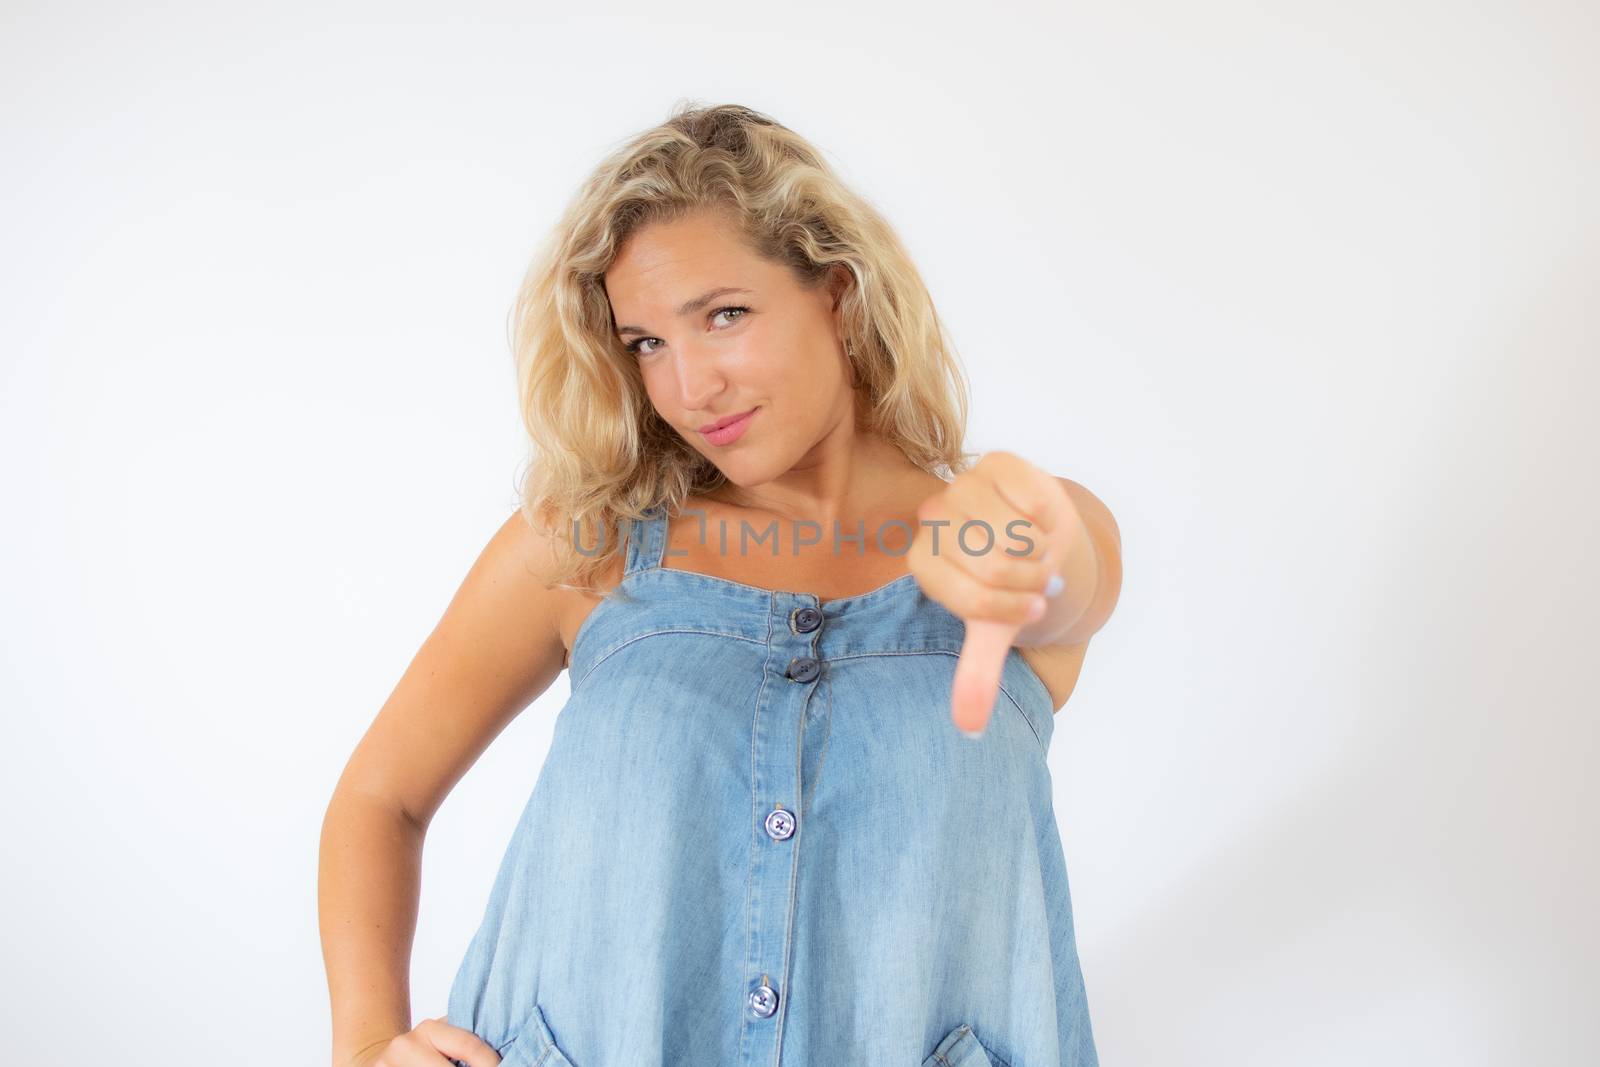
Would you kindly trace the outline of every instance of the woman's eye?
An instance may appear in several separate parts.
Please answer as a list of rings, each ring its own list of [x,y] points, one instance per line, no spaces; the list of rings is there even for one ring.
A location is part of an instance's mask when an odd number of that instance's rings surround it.
[[[653,342],[658,339],[647,337],[643,337],[627,343],[624,346],[628,352],[637,355],[645,355],[652,354],[655,349],[643,350],[640,346],[648,342]],[[730,306],[717,309],[711,316],[714,319],[725,314],[737,313],[737,318],[743,318],[749,313],[750,308],[742,306]]]

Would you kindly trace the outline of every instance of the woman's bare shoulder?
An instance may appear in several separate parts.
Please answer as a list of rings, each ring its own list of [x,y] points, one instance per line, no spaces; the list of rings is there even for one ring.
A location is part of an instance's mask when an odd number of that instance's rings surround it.
[[[562,648],[562,670],[570,665],[570,655],[577,635],[588,615],[622,579],[626,561],[626,529],[623,529],[616,552],[590,581],[592,588],[581,588],[569,583],[556,586],[547,591]],[[553,550],[549,542],[552,533],[547,527],[535,536],[544,542],[540,549],[540,562],[547,567],[551,563],[550,554]]]

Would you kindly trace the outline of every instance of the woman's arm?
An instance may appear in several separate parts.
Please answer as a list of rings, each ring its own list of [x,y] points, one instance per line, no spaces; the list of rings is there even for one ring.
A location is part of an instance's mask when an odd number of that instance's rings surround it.
[[[548,563],[551,542],[514,512],[489,541],[436,625],[357,746],[338,781],[324,819],[319,856],[319,920],[331,1002],[334,1064],[341,1064],[362,1049],[410,1030],[409,969],[420,891],[421,852],[428,823],[448,793],[494,739],[561,672],[565,652],[559,629],[558,591],[544,587],[530,572]]]

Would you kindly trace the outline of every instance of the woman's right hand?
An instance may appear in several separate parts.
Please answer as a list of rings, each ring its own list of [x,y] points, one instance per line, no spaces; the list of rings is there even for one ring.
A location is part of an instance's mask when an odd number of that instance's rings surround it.
[[[347,1060],[342,1067],[446,1067],[458,1060],[470,1067],[496,1067],[502,1061],[494,1049],[471,1031],[448,1024],[446,1015],[424,1020],[411,1030],[386,1041],[375,1043]]]

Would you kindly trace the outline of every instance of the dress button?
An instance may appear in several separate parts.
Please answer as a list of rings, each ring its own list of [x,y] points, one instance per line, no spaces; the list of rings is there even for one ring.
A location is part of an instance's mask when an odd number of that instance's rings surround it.
[[[775,1012],[778,1001],[777,991],[770,986],[763,984],[751,992],[748,999],[751,1010],[756,1016],[763,1018],[769,1017]]]
[[[792,659],[788,665],[787,676],[792,680],[803,683],[814,681],[820,673],[820,661],[814,657],[803,656]]]
[[[822,612],[813,607],[806,606],[795,609],[791,616],[791,625],[796,633],[808,633],[814,631],[821,625],[823,618]]]
[[[793,834],[795,825],[795,818],[789,811],[779,808],[770,811],[765,820],[765,828],[771,838],[779,841],[787,839]]]

